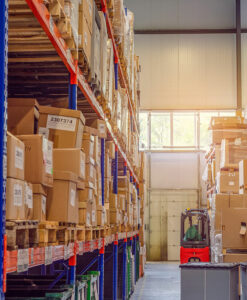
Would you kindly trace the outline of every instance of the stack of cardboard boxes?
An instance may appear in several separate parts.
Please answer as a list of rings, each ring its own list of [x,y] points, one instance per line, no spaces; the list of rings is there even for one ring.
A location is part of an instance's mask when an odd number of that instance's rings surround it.
[[[210,214],[211,228],[211,252],[212,260],[217,262],[221,261],[230,262],[246,260],[247,256],[247,234],[246,230],[247,214],[247,199],[244,187],[247,179],[245,174],[247,154],[247,126],[242,117],[212,117],[210,129],[212,130],[213,154],[208,163],[210,164],[208,180],[209,184],[214,187],[208,195],[208,206]]]

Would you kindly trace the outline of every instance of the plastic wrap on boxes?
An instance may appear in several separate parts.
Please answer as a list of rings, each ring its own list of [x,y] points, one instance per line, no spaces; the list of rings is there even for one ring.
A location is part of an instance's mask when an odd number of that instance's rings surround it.
[[[114,9],[113,24],[112,22],[114,34],[116,41],[116,42],[120,44],[122,42],[124,35],[124,26],[125,16],[125,12],[123,4],[123,0],[114,0]]]
[[[112,111],[112,107],[113,91],[114,70],[114,57],[112,41],[109,39],[108,38],[107,45],[107,63],[106,82],[106,98],[108,102],[107,103],[110,110],[111,111]]]
[[[121,92],[121,130],[120,128],[122,135],[123,133],[124,138],[126,138],[126,132],[127,122],[126,115],[128,108],[128,101],[126,91],[125,89],[121,89],[120,94]]]
[[[101,20],[96,6],[94,3],[93,24],[92,42],[91,45],[91,76],[90,81],[96,84],[100,87],[101,77],[101,61],[100,63],[101,57],[101,39],[100,35],[101,27]]]
[[[247,159],[247,140],[239,138],[234,140],[229,140],[223,139],[221,143],[221,153],[220,168],[234,168],[238,169],[239,162],[244,159]]]
[[[70,22],[72,30],[74,41],[77,49],[78,47],[78,35],[79,17],[79,5],[81,2],[81,0],[65,0],[64,3],[64,10],[66,17],[70,19]]]
[[[105,19],[104,13],[103,12],[99,12],[100,17],[101,21],[101,30],[100,34],[101,44],[100,50],[101,48],[101,89],[102,95],[106,100],[107,81],[107,54],[108,56],[107,50],[108,34]]]

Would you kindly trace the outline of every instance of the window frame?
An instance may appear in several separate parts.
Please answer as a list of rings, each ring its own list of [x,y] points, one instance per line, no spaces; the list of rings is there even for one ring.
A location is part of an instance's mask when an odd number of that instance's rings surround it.
[[[229,109],[225,110],[196,110],[191,111],[181,110],[160,110],[156,111],[150,110],[141,110],[140,113],[147,113],[147,123],[148,121],[147,130],[147,147],[142,149],[140,141],[139,146],[140,144],[140,150],[145,151],[153,152],[170,151],[176,151],[174,150],[183,151],[206,151],[206,149],[201,146],[201,123],[200,125],[201,119],[201,114],[206,113],[217,113],[217,116],[221,116],[221,113],[229,113],[229,116],[232,116],[233,113],[237,113],[235,109]],[[194,145],[190,146],[184,146],[182,145],[178,146],[174,146],[174,115],[179,113],[184,114],[194,114]],[[156,113],[160,115],[165,114],[170,114],[170,145],[157,148],[152,148],[152,117]]]

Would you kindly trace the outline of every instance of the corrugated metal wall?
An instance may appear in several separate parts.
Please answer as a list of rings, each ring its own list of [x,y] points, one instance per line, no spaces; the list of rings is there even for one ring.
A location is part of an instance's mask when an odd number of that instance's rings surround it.
[[[205,35],[136,35],[136,50],[140,57],[142,67],[141,86],[141,109],[219,109],[234,108],[236,105],[236,63],[235,36],[227,34],[209,34]]]
[[[135,12],[135,29],[192,29],[196,28],[200,29],[229,28],[233,28],[235,24],[235,0],[125,0],[127,7]]]

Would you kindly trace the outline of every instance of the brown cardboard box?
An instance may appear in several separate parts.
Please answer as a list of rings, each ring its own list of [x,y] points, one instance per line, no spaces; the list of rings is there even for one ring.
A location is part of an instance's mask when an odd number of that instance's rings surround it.
[[[118,207],[118,195],[113,193],[110,193],[110,203],[109,201],[110,205],[110,209],[117,209]]]
[[[84,190],[80,190],[78,191],[79,197],[79,202],[92,202],[93,200],[93,184],[91,182],[87,182],[85,186],[85,189]]]
[[[92,226],[97,226],[97,208],[95,198],[91,204],[90,202],[91,210],[91,220]]]
[[[245,160],[241,160],[239,163],[239,187],[241,188],[245,188],[245,185],[247,188],[247,159]]]
[[[107,131],[106,122],[103,120],[97,119],[89,120],[91,119],[87,120],[87,125],[89,125],[89,126],[94,128],[98,130],[98,135],[101,139],[102,138],[106,139],[107,137]]]
[[[89,158],[93,158],[94,150],[94,139],[93,135],[86,133],[84,133],[83,136],[82,144],[82,148],[84,149],[86,157],[86,161],[87,163]]]
[[[214,129],[219,128],[217,129],[226,128],[234,128],[233,126],[239,125],[243,124],[244,126],[244,118],[239,116],[232,116],[230,117],[213,117],[211,118],[210,127]]]
[[[79,202],[79,224],[82,225],[91,226],[91,204],[88,202]]]
[[[76,174],[81,180],[85,180],[85,153],[80,149],[76,148],[74,149],[54,149],[53,151],[54,167],[54,171],[68,171]]]
[[[233,168],[238,169],[239,167],[239,163],[242,159],[246,159],[247,157],[247,141],[239,139],[238,139],[234,141],[230,140],[227,140],[223,139],[221,145],[221,160],[220,167],[223,168]]]
[[[25,196],[24,200],[25,210],[25,219],[28,220],[32,220],[33,218],[33,188],[31,183],[24,182],[25,190]]]
[[[87,126],[85,126],[84,129],[84,133],[95,136],[98,136],[98,130],[95,128]]]
[[[125,211],[126,205],[125,206],[126,202],[126,195],[122,194],[119,194],[118,197],[119,202],[119,206],[120,210]]]
[[[37,134],[37,127],[39,116],[39,105],[36,99],[22,98],[8,98],[8,129],[11,133],[15,135],[32,134]]]
[[[247,208],[224,208],[222,211],[222,246],[223,248],[234,249],[238,249],[245,248],[246,250],[247,244],[247,234],[246,230],[247,218]]]
[[[108,152],[109,156],[109,158],[114,159],[115,157],[115,146],[114,142],[110,141],[107,141],[105,144],[107,152]]]
[[[25,197],[24,182],[24,181],[16,179],[11,178],[7,178],[6,193],[6,219],[9,220],[25,220],[24,195]]]
[[[53,144],[41,135],[22,135],[17,137],[24,142],[25,146],[25,180],[34,184],[42,184],[45,186],[52,187],[53,183]]]
[[[93,0],[82,0],[80,4],[79,5],[79,12],[82,12],[87,22],[88,26],[90,30],[90,33],[92,33],[92,29],[93,15]]]
[[[223,171],[221,170],[217,175],[217,192],[220,193],[233,193],[238,194],[239,192],[239,172],[237,171],[232,171],[234,172],[228,171]]]
[[[91,31],[84,14],[81,12],[79,12],[79,22],[78,26],[79,50],[79,64],[80,62],[80,57],[81,55],[83,60],[85,54],[87,61],[90,66],[91,62],[91,57],[92,37],[92,31]]]
[[[95,166],[93,162],[94,161],[90,161],[92,162],[86,163],[86,175],[85,177],[86,181],[93,183],[95,186],[96,174],[95,170]]]
[[[43,222],[41,221],[46,221],[47,199],[47,192],[45,187],[40,184],[33,184],[33,219],[36,220]]]
[[[127,176],[118,176],[118,187],[121,188],[127,188],[128,184],[128,180]]]
[[[84,130],[85,119],[81,111],[52,107],[44,106],[40,106],[40,116],[38,126],[39,127],[38,132],[43,134],[51,140],[54,144],[54,148],[81,148],[82,144],[83,128]]]
[[[110,224],[114,224],[118,225],[120,222],[120,218],[118,209],[110,209]]]
[[[228,253],[223,255],[223,262],[226,263],[235,263],[246,262],[247,260],[247,254],[243,253]]]
[[[104,211],[102,207],[100,209],[97,205],[97,226],[104,226],[105,222],[105,218]]]
[[[76,197],[77,189],[77,181],[78,177],[74,173],[70,172],[60,171],[54,171],[54,184],[53,189],[48,190],[47,205],[47,220],[54,221],[69,222],[74,223],[78,223],[78,198]]]
[[[108,153],[106,151],[105,158],[105,177],[107,178],[111,178],[111,164],[112,160],[110,158]]]
[[[212,130],[212,144],[221,144],[221,141],[224,139],[234,139],[238,138],[245,139],[247,138],[247,130],[245,129],[216,129]]]
[[[24,157],[25,151],[25,147],[24,143],[8,132],[7,135],[7,177],[15,178],[17,179],[24,180],[24,171],[25,155]]]

